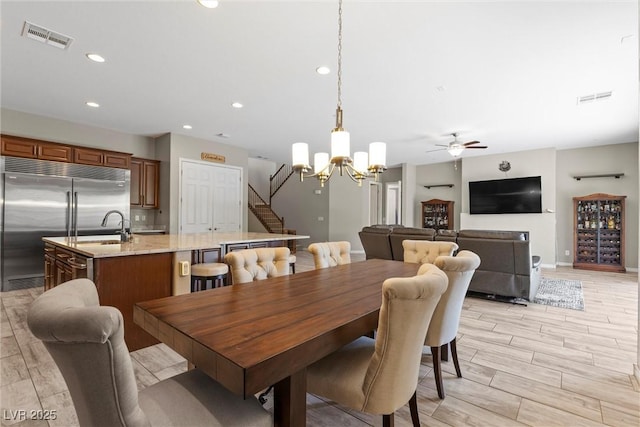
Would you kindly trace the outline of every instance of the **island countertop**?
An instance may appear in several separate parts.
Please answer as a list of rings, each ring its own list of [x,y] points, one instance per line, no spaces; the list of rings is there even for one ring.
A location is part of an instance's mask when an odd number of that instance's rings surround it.
[[[246,232],[203,232],[205,233],[152,235],[133,234],[131,241],[120,243],[118,235],[85,236],[71,237],[44,237],[43,241],[84,255],[93,258],[101,258],[186,251],[216,248],[222,248],[228,245],[256,242],[263,242],[305,239],[310,237],[304,235]]]

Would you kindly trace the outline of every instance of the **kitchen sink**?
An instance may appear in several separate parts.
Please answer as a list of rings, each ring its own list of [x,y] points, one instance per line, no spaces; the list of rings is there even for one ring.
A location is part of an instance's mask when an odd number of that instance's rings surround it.
[[[121,244],[122,243],[119,238],[112,236],[114,235],[98,236],[79,236],[75,243],[76,247],[90,246],[111,245]]]
[[[100,240],[96,241],[81,241],[76,243],[77,248],[78,247],[87,246],[91,246],[110,245],[120,244],[123,243],[119,240]]]

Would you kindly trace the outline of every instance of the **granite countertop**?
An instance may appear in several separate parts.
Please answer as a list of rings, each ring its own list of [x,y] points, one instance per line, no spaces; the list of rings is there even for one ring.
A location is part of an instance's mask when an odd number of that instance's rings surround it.
[[[118,236],[80,236],[76,239],[64,237],[44,237],[43,241],[84,255],[93,258],[98,258],[172,252],[188,251],[201,249],[218,248],[223,245],[253,242],[305,239],[310,236],[299,235],[247,232],[207,232],[205,233],[153,235],[139,235],[134,233],[131,241],[121,243]]]

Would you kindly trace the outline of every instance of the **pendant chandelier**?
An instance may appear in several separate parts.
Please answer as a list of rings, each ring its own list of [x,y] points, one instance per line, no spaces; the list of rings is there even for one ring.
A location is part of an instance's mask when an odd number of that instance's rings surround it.
[[[382,142],[374,142],[369,145],[369,153],[361,151],[354,153],[353,160],[350,156],[350,135],[342,126],[343,115],[341,94],[342,74],[342,0],[339,0],[338,19],[338,50],[337,73],[337,91],[336,126],[331,132],[331,158],[327,152],[314,153],[314,160],[313,174],[307,175],[304,174],[310,172],[308,144],[301,142],[293,143],[292,148],[292,158],[293,170],[299,174],[301,183],[304,177],[316,177],[323,188],[325,182],[329,180],[336,168],[339,170],[341,176],[345,173],[360,186],[365,178],[373,174],[377,182],[378,175],[386,169],[386,144]]]

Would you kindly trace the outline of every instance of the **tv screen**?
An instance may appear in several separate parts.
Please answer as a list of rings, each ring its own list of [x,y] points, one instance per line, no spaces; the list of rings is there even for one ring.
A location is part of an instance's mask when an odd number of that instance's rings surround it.
[[[541,176],[528,177],[507,179],[492,180],[469,182],[470,214],[492,214],[525,213],[542,213],[541,190]]]

